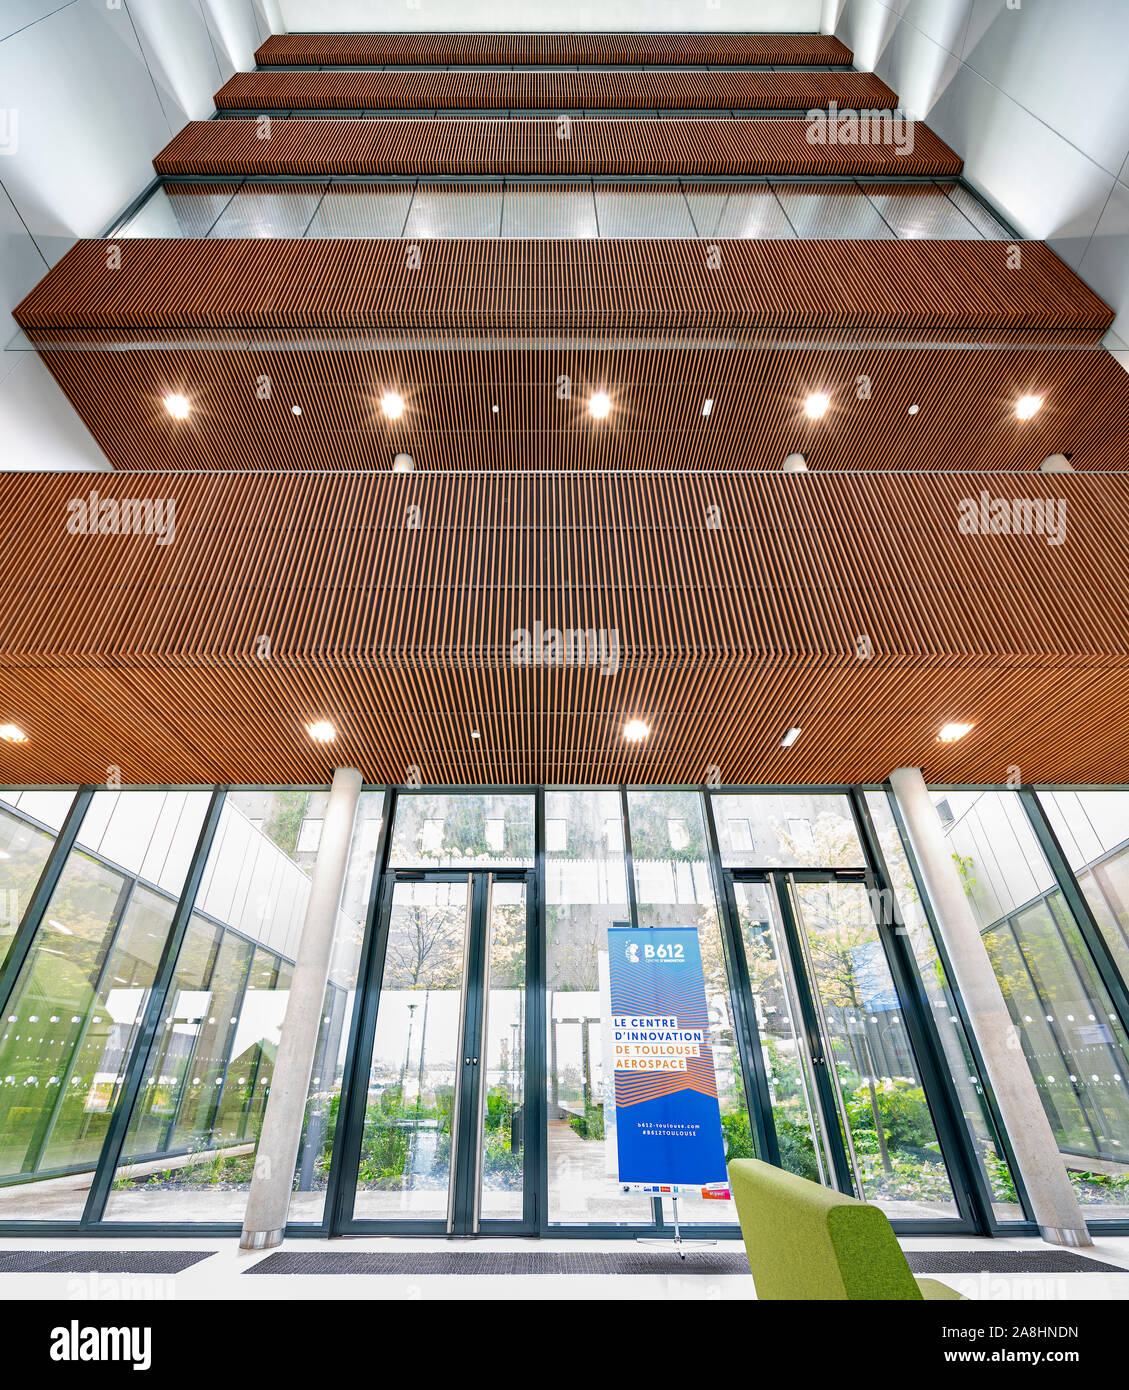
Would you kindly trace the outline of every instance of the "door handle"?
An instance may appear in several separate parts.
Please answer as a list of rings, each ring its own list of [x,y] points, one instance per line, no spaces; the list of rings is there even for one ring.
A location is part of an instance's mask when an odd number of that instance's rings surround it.
[[[468,1066],[473,1064],[476,1065],[478,1064],[478,1058],[476,1057],[472,1058],[468,1057],[464,1059],[464,1064]]]

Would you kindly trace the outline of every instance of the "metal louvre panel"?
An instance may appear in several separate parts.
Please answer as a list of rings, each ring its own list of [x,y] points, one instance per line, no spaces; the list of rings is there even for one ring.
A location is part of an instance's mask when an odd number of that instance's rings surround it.
[[[1066,497],[1082,546],[1048,547],[1041,538],[960,535],[958,504],[981,479],[890,475],[630,476],[285,475],[4,477],[0,479],[0,696],[31,741],[7,750],[10,782],[93,783],[111,746],[126,782],[323,782],[333,762],[359,766],[369,781],[402,781],[413,763],[425,782],[519,783],[565,781],[702,782],[713,765],[724,783],[878,781],[911,758],[934,781],[994,781],[1015,762],[1033,782],[1129,781],[1120,714],[1129,698],[1128,539],[1115,520],[1129,509],[1129,481],[1122,477],[1007,478],[1009,497]],[[95,487],[102,498],[174,498],[177,541],[66,534],[67,502]],[[510,660],[512,634],[536,623],[618,631],[624,659],[611,676],[593,666],[519,667]],[[978,738],[938,746],[935,732],[955,708],[978,725]],[[329,710],[339,733],[331,750],[312,745],[303,724]],[[649,718],[653,731],[645,745],[627,745],[619,733],[626,713]],[[781,731],[794,718],[805,734],[791,750],[780,749]],[[869,635],[875,655],[858,660],[857,634]],[[270,634],[271,660],[256,657],[258,635]],[[405,526],[407,507],[419,507],[420,526]]]
[[[427,34],[413,33],[318,34],[272,35],[256,52],[256,61],[263,65],[303,65],[516,64],[606,64],[809,65],[850,64],[853,54],[838,38],[814,34],[611,34],[589,33],[547,34]]]
[[[254,118],[190,122],[153,161],[161,175],[563,175],[907,175],[952,176],[960,173],[964,162],[925,125],[912,122],[912,150],[888,144],[854,145],[810,143],[807,121],[787,118],[638,120],[613,118],[572,118],[566,139],[561,137],[556,119],[365,119],[271,118],[269,138],[261,138],[261,125]]]
[[[406,244],[388,240],[181,240],[140,238],[124,242],[120,267],[107,274],[107,242],[79,241],[13,311],[22,329],[208,328],[353,329],[508,332],[527,337],[544,331],[766,332],[851,330],[852,339],[886,331],[901,340],[984,340],[990,333],[1014,330],[1035,341],[1058,340],[1063,333],[1097,343],[1113,321],[1113,311],[1043,242],[1023,243],[1023,274],[1009,269],[1006,245],[983,241],[862,241],[740,240],[720,242],[716,269],[704,243],[680,240],[609,241],[520,239],[422,242],[419,268],[406,272]]]
[[[217,109],[260,111],[302,109],[325,110],[392,110],[534,108],[558,110],[593,108],[622,109],[692,109],[795,110],[826,109],[832,101],[841,111],[891,110],[897,106],[897,95],[875,75],[867,73],[627,72],[518,72],[256,72],[235,74],[215,95]]]

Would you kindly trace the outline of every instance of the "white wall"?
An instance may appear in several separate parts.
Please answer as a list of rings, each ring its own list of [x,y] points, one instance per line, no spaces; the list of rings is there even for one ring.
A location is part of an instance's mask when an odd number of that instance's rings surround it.
[[[152,159],[187,121],[211,115],[214,92],[236,71],[252,68],[255,48],[283,23],[273,0],[0,0],[0,346],[6,346],[19,331],[9,312],[79,238],[98,235],[153,179]],[[34,352],[0,351],[0,469],[109,468],[102,454]]]
[[[465,0],[279,0],[283,22],[289,32],[444,31],[504,31],[561,32],[706,31],[819,32],[821,0],[492,0],[488,3],[469,3]]]
[[[874,71],[899,93],[905,107],[924,120],[965,159],[965,177],[1025,235],[1046,240],[1119,313],[1111,345],[1123,349],[1116,355],[1129,367],[1129,213],[1129,3],[1125,0],[1021,0],[1015,9],[1005,0],[825,0],[823,26],[854,49],[856,66]]]

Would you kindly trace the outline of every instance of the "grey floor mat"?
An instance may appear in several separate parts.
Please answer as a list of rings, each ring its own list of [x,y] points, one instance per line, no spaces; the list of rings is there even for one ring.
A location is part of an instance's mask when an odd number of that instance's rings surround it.
[[[685,1261],[673,1253],[627,1249],[622,1252],[558,1252],[420,1251],[414,1252],[284,1251],[270,1255],[245,1272],[251,1274],[467,1275],[538,1275],[543,1274],[638,1275],[674,1273],[741,1275],[750,1272],[744,1253],[688,1252]],[[1122,1268],[1068,1251],[916,1251],[906,1255],[912,1269],[919,1274],[970,1273],[1129,1273]]]
[[[110,1249],[94,1251],[78,1250],[46,1250],[0,1251],[0,1274],[47,1273],[176,1274],[211,1256],[214,1251],[160,1250],[143,1251]]]

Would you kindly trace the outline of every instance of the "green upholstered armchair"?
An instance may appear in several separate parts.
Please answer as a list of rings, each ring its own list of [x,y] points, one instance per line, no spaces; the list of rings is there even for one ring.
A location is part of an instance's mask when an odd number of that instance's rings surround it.
[[[914,1277],[886,1216],[877,1208],[756,1160],[742,1159],[729,1163],[730,1183],[759,1300],[957,1300],[964,1297],[938,1281]]]

